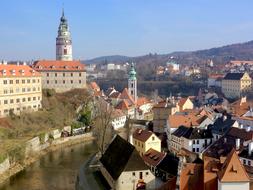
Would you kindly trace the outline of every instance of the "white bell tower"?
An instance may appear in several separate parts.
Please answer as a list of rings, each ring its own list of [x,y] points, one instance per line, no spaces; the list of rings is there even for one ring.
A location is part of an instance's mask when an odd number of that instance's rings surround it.
[[[137,103],[137,82],[136,73],[133,62],[131,65],[131,69],[129,73],[128,84],[128,92],[133,98],[135,103]]]
[[[60,20],[60,24],[58,28],[58,35],[56,39],[56,60],[68,61],[72,61],[72,41],[71,36],[68,25],[67,20],[65,17],[64,13],[64,9]]]

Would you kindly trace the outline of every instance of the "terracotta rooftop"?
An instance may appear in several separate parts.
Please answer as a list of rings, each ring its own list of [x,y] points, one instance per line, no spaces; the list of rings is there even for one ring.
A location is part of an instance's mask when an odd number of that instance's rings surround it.
[[[91,82],[90,85],[91,89],[92,89],[96,91],[100,91],[100,88],[96,82]]]
[[[134,104],[134,100],[132,96],[128,93],[128,89],[126,87],[122,92],[120,96],[120,99],[124,99],[132,101]]]
[[[150,138],[153,133],[152,132],[148,130],[136,129],[133,134],[133,138],[143,142],[145,142]]]
[[[159,152],[151,148],[142,156],[142,157],[145,163],[151,166],[156,167],[165,156],[167,154],[160,152]]]
[[[188,99],[189,98],[181,98],[178,103],[179,106],[182,107]]]
[[[248,175],[244,167],[240,161],[239,158],[234,149],[232,149],[232,150],[228,156],[227,156],[226,160],[223,165],[221,169],[218,174],[218,177],[221,182],[249,182],[250,180]]]
[[[82,65],[80,61],[67,61],[49,60],[43,60],[39,61],[36,61],[33,66],[33,68],[39,71],[83,71],[85,70],[85,66],[83,63]]]
[[[120,98],[121,94],[121,93],[117,91],[112,93],[109,95],[109,98],[116,98],[114,99]]]
[[[145,104],[150,103],[150,99],[149,101],[146,97],[141,97],[137,99],[137,106],[139,107]]]
[[[121,102],[120,100],[120,103],[114,108],[118,109],[123,110],[128,110],[132,108],[133,108],[133,104],[130,104],[128,100],[123,99]]]
[[[32,68],[26,65],[6,65],[2,64],[1,66],[0,64],[0,77],[26,77],[41,76],[39,72],[36,71]]]
[[[173,128],[178,128],[179,126],[183,126],[187,127],[196,126],[200,125],[207,117],[208,116],[204,116],[192,114],[182,115],[176,114],[174,115],[170,115],[168,119],[169,121],[170,127]]]

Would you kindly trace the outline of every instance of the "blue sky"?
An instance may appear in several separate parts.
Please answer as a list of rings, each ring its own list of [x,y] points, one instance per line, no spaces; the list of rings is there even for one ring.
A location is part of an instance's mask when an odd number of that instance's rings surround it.
[[[133,56],[146,54],[150,52],[165,53],[176,51],[185,51],[209,48],[228,44],[253,40],[253,16],[252,12],[253,0],[245,0],[241,1],[235,0],[0,0],[0,21],[1,25],[0,30],[0,59],[10,60],[55,59],[55,40],[63,3],[65,8],[65,14],[69,22],[71,32],[73,41],[73,54],[75,59],[87,59],[99,56],[110,55],[122,55]]]

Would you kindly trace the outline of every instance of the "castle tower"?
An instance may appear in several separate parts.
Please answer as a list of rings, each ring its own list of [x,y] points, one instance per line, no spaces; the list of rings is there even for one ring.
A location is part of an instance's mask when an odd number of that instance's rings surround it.
[[[128,91],[129,93],[133,98],[136,104],[137,100],[137,82],[136,73],[133,62],[131,65],[130,73],[129,71],[128,86]]]
[[[72,61],[72,43],[71,36],[68,25],[67,20],[64,15],[64,11],[63,9],[62,15],[60,20],[60,24],[58,28],[58,35],[56,39],[56,60],[71,61]]]

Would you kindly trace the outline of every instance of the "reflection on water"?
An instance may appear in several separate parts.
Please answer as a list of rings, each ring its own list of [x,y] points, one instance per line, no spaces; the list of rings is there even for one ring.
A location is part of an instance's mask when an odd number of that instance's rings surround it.
[[[84,161],[88,159],[90,155],[96,152],[96,147],[93,141],[89,143],[80,144],[65,148],[59,149],[58,151],[49,153],[23,171],[14,176],[7,181],[0,189],[1,190],[74,190],[76,177],[78,172],[79,168]]]

